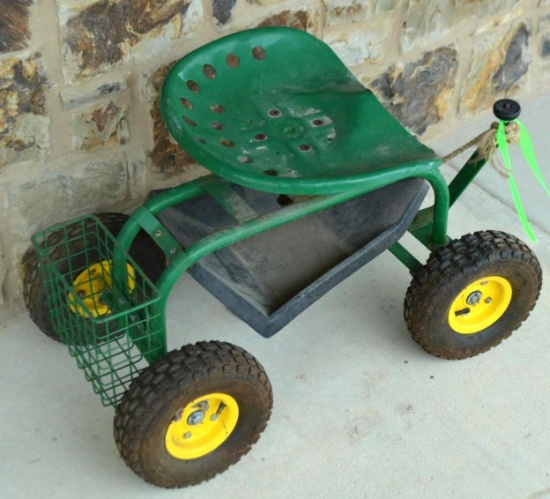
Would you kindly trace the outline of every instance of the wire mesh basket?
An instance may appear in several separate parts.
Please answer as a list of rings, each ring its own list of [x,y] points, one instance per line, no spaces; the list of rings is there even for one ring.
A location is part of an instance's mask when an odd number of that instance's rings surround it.
[[[76,358],[78,367],[83,370],[104,405],[116,405],[133,380],[149,360],[162,354],[164,347],[164,330],[159,303],[160,293],[130,256],[121,252],[126,268],[124,279],[116,279],[112,272],[113,251],[117,244],[116,239],[95,216],[87,216],[52,228],[33,236],[33,242],[41,261],[40,268],[44,287],[46,291],[50,319],[56,332],[68,347],[71,355]]]

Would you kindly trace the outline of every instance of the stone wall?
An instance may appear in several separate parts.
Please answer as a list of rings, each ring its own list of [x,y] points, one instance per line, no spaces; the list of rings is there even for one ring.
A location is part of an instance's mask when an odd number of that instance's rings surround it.
[[[305,30],[328,42],[363,83],[371,87],[394,115],[415,134],[431,137],[445,126],[487,109],[496,98],[538,90],[550,80],[550,0],[301,0],[27,0],[0,0],[0,303],[21,306],[20,260],[34,232],[66,219],[100,210],[124,210],[139,203],[151,188],[173,185],[205,173],[168,136],[159,115],[157,95],[164,76],[173,61],[209,41],[249,27],[285,25]]]

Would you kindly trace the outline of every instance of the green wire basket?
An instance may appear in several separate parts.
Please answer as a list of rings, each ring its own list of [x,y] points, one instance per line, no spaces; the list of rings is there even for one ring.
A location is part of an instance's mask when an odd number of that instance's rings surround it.
[[[100,395],[103,405],[117,405],[132,380],[147,363],[146,358],[152,358],[163,349],[164,337],[159,303],[160,293],[130,256],[121,252],[127,271],[126,282],[119,283],[111,274],[113,251],[117,244],[116,239],[95,216],[87,216],[51,228],[34,236],[33,243],[39,255],[41,275],[47,294],[49,314],[56,333],[68,347],[71,355],[76,358],[78,367],[84,371],[86,379],[92,383],[94,391]]]

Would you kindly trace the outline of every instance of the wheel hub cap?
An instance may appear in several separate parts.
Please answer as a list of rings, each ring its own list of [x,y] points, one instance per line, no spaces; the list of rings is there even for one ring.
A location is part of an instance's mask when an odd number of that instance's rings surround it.
[[[462,334],[472,334],[477,333],[489,327],[498,321],[506,311],[512,299],[512,286],[507,279],[497,276],[489,276],[474,282],[462,290],[453,301],[450,308],[448,318],[449,326],[456,332]]]
[[[103,300],[104,293],[111,289],[112,282],[111,277],[111,263],[108,259],[92,264],[77,275],[73,282],[73,293],[68,294],[69,307],[72,312],[87,317],[97,317],[107,315],[111,313],[111,308]],[[132,266],[127,263],[128,283],[129,291],[132,292],[135,288],[135,272]],[[75,297],[75,294],[82,302],[82,306]]]
[[[188,425],[193,426],[199,424],[204,420],[205,414],[203,411],[196,411],[190,415],[187,421]]]
[[[165,437],[165,444],[167,452],[176,459],[189,460],[203,457],[216,449],[226,441],[235,429],[239,416],[239,407],[236,401],[232,396],[222,393],[211,393],[192,401],[175,414],[167,429]]]

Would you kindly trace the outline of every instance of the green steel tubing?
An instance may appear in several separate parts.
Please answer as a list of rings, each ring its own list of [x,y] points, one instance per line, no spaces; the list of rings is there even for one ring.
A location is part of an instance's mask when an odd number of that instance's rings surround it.
[[[115,279],[121,283],[126,282],[126,270],[118,264],[121,260],[121,252],[128,252],[136,236],[139,232],[147,223],[147,215],[156,214],[169,207],[191,198],[198,196],[206,192],[204,188],[207,182],[213,181],[212,175],[207,177],[201,178],[166,191],[149,200],[132,214],[121,230],[117,239],[119,244],[113,256],[113,274]]]
[[[260,233],[285,224],[403,179],[418,176],[428,181],[434,190],[435,198],[433,225],[431,239],[434,245],[443,244],[446,239],[446,234],[449,199],[449,193],[443,177],[437,168],[430,172],[403,170],[396,168],[374,177],[368,186],[326,196],[318,196],[308,201],[287,207],[274,213],[256,218],[204,238],[182,252],[180,247],[171,258],[171,262],[157,284],[161,297],[159,304],[162,324],[162,337],[159,342],[163,345],[162,351],[155,354],[155,358],[166,354],[165,308],[171,289],[183,273],[192,265],[206,255],[232,244]],[[151,222],[152,216],[173,205],[207,192],[207,187],[214,185],[218,182],[225,182],[213,174],[165,192],[151,199],[135,211],[123,228],[118,238],[119,246],[113,256],[113,274],[118,283],[127,284],[126,267],[120,264],[122,258],[119,252],[124,251],[128,252],[134,239],[140,230],[144,229],[154,237],[154,227],[162,227],[161,222]],[[145,358],[150,363],[155,359],[150,356]]]
[[[123,256],[124,252],[128,252],[136,236],[143,227],[142,223],[147,224],[147,216],[159,212],[173,205],[204,193],[204,185],[211,179],[202,178],[166,191],[148,201],[134,212],[123,227],[117,239],[119,243],[114,249],[112,271],[113,277],[120,286],[127,290],[128,283],[127,272]],[[159,315],[161,335],[157,340],[163,347],[153,353],[143,352],[145,360],[150,364],[158,358],[167,355],[167,344],[165,311],[166,297],[161,295]],[[139,347],[139,340],[135,343]]]
[[[396,243],[390,247],[389,250],[392,254],[398,258],[400,262],[404,264],[410,271],[411,275],[415,275],[416,273],[422,266],[421,262],[416,259],[410,252],[399,243]]]
[[[449,185],[450,200],[449,205],[451,207],[474,179],[487,162],[486,158],[480,155],[477,149],[476,150],[456,175]]]
[[[432,250],[446,243],[448,239],[446,232],[448,219],[449,205],[449,191],[446,183],[441,173],[437,170],[432,174],[422,177],[429,182],[434,191],[435,198],[434,205],[430,207],[419,211],[408,231],[427,248]],[[409,270],[412,275],[416,273],[422,265],[410,252],[399,243],[396,243],[389,248],[391,253],[399,259]]]
[[[434,191],[435,199],[433,209],[433,224],[431,234],[431,239],[429,246],[424,239],[420,239],[422,243],[429,247],[436,247],[445,244],[447,237],[447,229],[449,206],[449,189],[441,172],[437,169],[421,177],[430,183]]]

